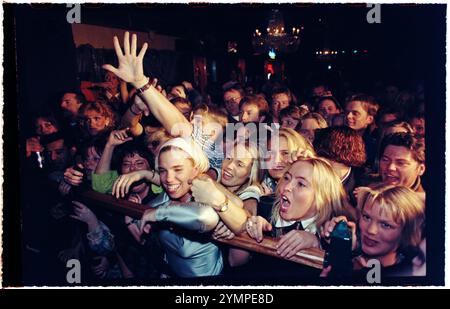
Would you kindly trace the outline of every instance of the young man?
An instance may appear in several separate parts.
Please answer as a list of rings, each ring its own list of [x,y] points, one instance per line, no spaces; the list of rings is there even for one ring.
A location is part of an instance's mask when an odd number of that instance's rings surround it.
[[[363,94],[356,94],[347,99],[345,106],[345,124],[359,133],[363,138],[366,148],[367,160],[366,165],[372,166],[374,161],[376,150],[376,141],[370,135],[369,126],[374,122],[379,106],[375,101],[373,97]]]

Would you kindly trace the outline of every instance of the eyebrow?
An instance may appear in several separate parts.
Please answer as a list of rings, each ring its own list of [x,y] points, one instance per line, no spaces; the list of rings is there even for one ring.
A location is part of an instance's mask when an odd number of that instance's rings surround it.
[[[306,181],[308,183],[310,183],[306,178],[301,176],[298,176],[294,178],[299,179]]]

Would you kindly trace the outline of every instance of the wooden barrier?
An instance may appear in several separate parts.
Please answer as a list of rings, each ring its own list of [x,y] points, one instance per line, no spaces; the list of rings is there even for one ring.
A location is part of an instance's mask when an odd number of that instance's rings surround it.
[[[138,219],[140,219],[147,207],[122,199],[118,199],[111,195],[104,194],[93,191],[86,191],[81,193],[77,196],[79,201],[87,204],[99,206],[107,209],[116,212]],[[269,237],[264,237],[263,241],[259,243],[252,239],[245,233],[244,233],[229,240],[218,240],[222,243],[250,251],[256,252],[274,257],[281,258],[276,251],[276,239]],[[316,248],[312,248],[299,251],[296,255],[288,260],[301,264],[320,269],[323,269],[324,251]]]

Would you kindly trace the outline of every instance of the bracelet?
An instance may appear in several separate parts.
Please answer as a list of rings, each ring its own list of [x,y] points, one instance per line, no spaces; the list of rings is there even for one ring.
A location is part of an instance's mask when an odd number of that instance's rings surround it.
[[[140,88],[136,88],[136,89],[138,92],[138,94],[142,94],[151,87],[151,82],[150,78],[148,78],[148,82],[142,87]]]

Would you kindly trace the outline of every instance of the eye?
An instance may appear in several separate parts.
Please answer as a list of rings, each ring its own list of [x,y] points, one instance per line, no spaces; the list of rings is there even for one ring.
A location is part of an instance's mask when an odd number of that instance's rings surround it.
[[[387,223],[382,222],[381,225],[382,228],[387,229],[392,229],[393,227],[393,226]]]
[[[239,162],[238,165],[240,167],[245,167],[245,164],[241,162]]]
[[[362,218],[364,221],[369,222],[371,218],[367,215],[363,214],[362,217]]]
[[[301,187],[306,187],[306,185],[302,182],[298,182],[298,186]]]

